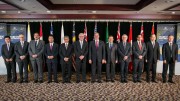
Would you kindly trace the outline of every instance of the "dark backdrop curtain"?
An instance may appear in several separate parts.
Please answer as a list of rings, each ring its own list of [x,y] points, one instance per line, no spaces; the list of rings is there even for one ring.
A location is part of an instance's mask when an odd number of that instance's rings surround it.
[[[70,37],[70,43],[72,43],[72,36],[73,22],[68,21],[62,22],[54,22],[54,21],[52,22],[53,26],[53,30],[54,38],[56,43],[60,44],[61,40],[61,26],[63,22],[64,28],[64,33]],[[151,30],[153,23],[153,22],[143,22],[144,30],[144,40],[145,42],[149,41],[149,38],[151,34]],[[101,33],[100,34],[100,40],[101,40],[105,41],[105,37],[107,22],[97,22],[97,32]],[[50,30],[51,22],[41,22],[42,23],[43,33],[43,40],[46,42],[44,43],[48,43],[48,35],[50,35]],[[118,26],[118,22],[108,22],[109,34],[109,35],[113,35],[115,40],[113,41],[116,41],[116,37]],[[132,22],[133,36],[133,41],[136,41],[136,38],[138,34],[140,34],[142,22]],[[94,40],[93,39],[95,22],[86,22],[87,28],[88,41]],[[75,28],[76,40],[78,40],[78,34],[84,32],[84,28],[85,22],[75,22]],[[121,35],[124,34],[129,34],[130,22],[120,22],[120,31]],[[33,37],[33,33],[38,32],[39,32],[40,26],[40,22],[33,22],[29,22],[30,24],[31,34],[31,38],[34,39]],[[156,34],[157,30],[157,24],[176,24],[180,22],[154,22],[155,31]],[[11,22],[7,22],[7,24],[24,24],[28,25],[28,22]],[[92,69],[90,69],[90,66],[87,62],[87,70],[88,72]],[[120,68],[117,64],[116,69],[117,71],[115,72],[119,72],[119,68]],[[105,71],[105,65],[103,65],[102,70],[104,73]],[[58,69],[60,72],[60,65],[58,65]],[[47,71],[47,68],[45,68],[45,71]],[[3,21],[2,23],[4,23]]]

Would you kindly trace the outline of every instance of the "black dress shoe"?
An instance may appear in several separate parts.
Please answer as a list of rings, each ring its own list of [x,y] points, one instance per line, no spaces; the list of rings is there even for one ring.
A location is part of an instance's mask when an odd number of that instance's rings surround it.
[[[137,80],[137,82],[141,83],[142,81],[141,80]]]
[[[167,82],[174,84],[176,83],[171,80],[170,80]]]
[[[5,83],[9,83],[11,81],[9,80],[7,81],[5,81]]]
[[[87,81],[86,80],[82,80],[83,83],[87,83]]]
[[[92,79],[91,83],[95,83],[94,79],[93,81]]]
[[[154,83],[159,83],[157,81],[153,80],[151,81]]]
[[[137,81],[135,80],[132,81],[135,83],[137,83]]]
[[[20,80],[19,83],[23,83],[23,80]]]
[[[34,83],[38,83],[38,80],[34,80]]]
[[[43,80],[40,80],[39,83],[43,83]]]
[[[126,80],[124,80],[124,83],[128,83],[128,81]]]
[[[124,83],[124,80],[119,81],[122,83]]]
[[[11,81],[14,83],[16,83],[16,80]]]
[[[53,81],[49,81],[46,83],[51,83]]]
[[[77,80],[76,83],[80,83],[80,80]]]
[[[58,80],[53,81],[56,83],[58,83]]]
[[[166,83],[165,79],[164,81],[163,79],[163,83]]]
[[[111,82],[115,82],[116,81],[112,79]]]
[[[28,83],[28,80],[25,80],[24,83]]]
[[[109,78],[108,80],[107,78],[106,82],[110,82]]]
[[[66,83],[63,79],[62,83]]]
[[[102,81],[100,80],[98,80],[98,83],[102,83]]]
[[[67,81],[67,83],[71,83],[71,81]]]

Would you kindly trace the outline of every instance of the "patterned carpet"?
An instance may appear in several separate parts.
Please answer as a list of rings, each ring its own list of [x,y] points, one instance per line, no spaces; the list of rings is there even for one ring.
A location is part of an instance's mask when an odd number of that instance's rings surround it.
[[[17,83],[9,83],[7,84],[3,82],[6,80],[6,76],[0,76],[0,101],[48,101],[46,100],[53,101],[105,101],[117,101],[121,100],[140,101],[163,101],[161,100],[170,101],[180,101],[180,76],[174,76],[174,81],[177,83],[173,84],[167,83],[163,84],[161,81],[161,74],[157,74],[157,79],[158,83],[147,83],[144,81],[145,79],[145,74],[143,74],[143,81],[142,83],[133,83],[131,77],[133,76],[129,75],[129,82],[127,83],[120,83],[119,80],[119,76],[117,73],[116,77],[116,81],[113,83],[109,82],[107,83],[103,81],[103,83],[93,83],[93,84],[88,81],[87,83],[75,83],[75,75],[71,76],[73,81],[71,84],[53,83],[48,84],[47,81],[41,84],[38,83],[36,84],[33,83],[33,77],[32,73],[29,74],[30,78],[30,82],[26,84],[26,83],[21,84]],[[46,81],[47,79],[47,73],[44,73],[45,79]],[[61,77],[59,74],[58,76],[59,81],[61,81]],[[104,81],[105,79],[105,75],[103,72],[103,79]],[[89,75],[88,76],[88,80],[90,80]]]

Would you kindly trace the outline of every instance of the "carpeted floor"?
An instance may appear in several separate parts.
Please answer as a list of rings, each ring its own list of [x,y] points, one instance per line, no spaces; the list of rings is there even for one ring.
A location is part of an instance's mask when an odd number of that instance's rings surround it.
[[[26,83],[21,84],[17,83],[4,83],[5,79],[6,81],[6,76],[0,76],[0,101],[48,101],[46,100],[53,101],[115,101],[124,100],[137,101],[135,100],[142,101],[163,101],[161,100],[170,101],[180,101],[180,76],[174,76],[174,81],[177,83],[173,84],[167,83],[163,84],[161,81],[161,74],[157,74],[157,79],[158,83],[147,83],[144,81],[145,79],[145,74],[143,74],[143,81],[142,83],[133,83],[131,77],[133,76],[129,75],[129,82],[125,84],[126,83],[120,83],[119,80],[119,75],[116,75],[116,79],[115,83],[107,82],[103,81],[103,83],[93,83],[93,84],[88,81],[87,83],[75,83],[75,75],[72,76],[72,80],[73,80],[71,84],[53,83],[48,84],[47,81],[47,73],[44,74],[44,79],[46,80],[44,83],[40,84],[34,84],[33,81],[33,77],[32,73],[29,74],[30,78],[30,82],[26,84]],[[61,77],[59,74],[58,76],[59,81],[61,81]],[[105,79],[105,74],[103,74],[103,80],[106,80]],[[88,76],[88,80],[90,80],[89,75]]]

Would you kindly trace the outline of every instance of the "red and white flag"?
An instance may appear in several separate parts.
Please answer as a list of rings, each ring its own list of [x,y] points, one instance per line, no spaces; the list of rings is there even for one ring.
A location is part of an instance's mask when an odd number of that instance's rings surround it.
[[[86,22],[85,21],[84,33],[85,40],[88,41],[87,30]]]
[[[40,21],[40,31],[39,29],[40,40],[43,40],[43,32],[42,27],[42,23]]]
[[[141,29],[141,33],[140,33],[142,37],[142,42],[144,42],[144,30],[143,23],[142,21]]]
[[[154,29],[154,22],[153,22],[151,34],[155,34]]]
[[[116,41],[119,43],[120,41],[120,21],[118,24],[117,37]]]
[[[130,24],[129,34],[128,38],[129,36],[128,41],[131,45],[132,48],[132,21]],[[128,69],[129,72],[132,72],[133,68],[132,64],[132,60],[129,64]],[[131,57],[132,59],[132,54]]]

